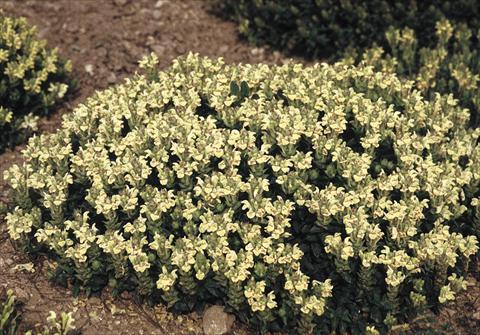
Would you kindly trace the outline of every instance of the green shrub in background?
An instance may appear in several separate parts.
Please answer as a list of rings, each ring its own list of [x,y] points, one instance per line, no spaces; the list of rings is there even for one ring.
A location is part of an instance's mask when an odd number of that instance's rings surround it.
[[[18,334],[19,319],[21,316],[19,310],[19,304],[16,300],[11,290],[0,294],[0,335],[13,335]],[[75,329],[73,324],[75,320],[73,318],[71,313],[62,313],[60,319],[57,319],[56,313],[52,311],[47,319],[48,325],[44,327],[44,330],[39,332],[27,331],[24,335],[68,335],[71,330]]]
[[[389,26],[399,27],[410,26],[416,31],[422,32],[420,46],[428,46],[434,34],[435,21],[445,18],[468,23],[474,29],[480,28],[480,3],[476,0],[457,0],[453,1],[437,0],[401,0],[397,1],[375,0],[226,0],[214,1],[216,10],[238,22],[240,32],[252,42],[269,44],[281,50],[297,52],[303,55],[318,57],[326,57],[342,55],[347,48],[355,49],[368,47],[374,42],[385,44],[384,33]]]
[[[324,334],[333,331],[376,334],[402,327],[420,311],[451,300],[467,286],[463,276],[478,248],[476,238],[452,232],[449,226],[479,201],[478,184],[480,177],[479,129],[468,129],[468,110],[459,107],[452,95],[436,95],[426,101],[410,82],[402,82],[393,74],[372,71],[372,67],[323,64],[307,67],[292,63],[277,68],[264,65],[232,65],[191,55],[176,60],[171,68],[161,73],[154,69],[155,56],[140,62],[148,72],[97,94],[64,118],[62,128],[56,133],[32,138],[24,152],[26,162],[7,171],[5,177],[13,188],[14,205],[5,218],[11,238],[32,253],[49,253],[58,262],[55,279],[91,293],[109,285],[115,293],[130,289],[155,301],[162,300],[175,311],[186,311],[207,302],[224,303],[242,319],[261,329],[286,330],[295,328],[298,333]],[[465,187],[477,188],[467,195]]]
[[[46,115],[50,108],[64,97],[68,89],[69,82],[66,75],[71,71],[71,64],[58,58],[57,49],[47,49],[46,41],[36,39],[36,29],[28,25],[24,18],[13,18],[5,15],[0,10],[0,152],[11,146],[20,142],[30,135],[36,128],[38,115]]]

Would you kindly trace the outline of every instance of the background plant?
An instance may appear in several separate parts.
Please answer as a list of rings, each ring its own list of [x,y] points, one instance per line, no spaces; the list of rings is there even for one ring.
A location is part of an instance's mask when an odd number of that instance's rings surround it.
[[[10,291],[3,292],[0,296],[0,335],[13,335],[18,334],[19,322],[21,318],[20,303],[16,301],[13,291],[9,290]],[[73,324],[75,320],[73,318],[71,313],[66,313],[62,312],[60,319],[58,319],[55,312],[51,311],[49,316],[47,319],[47,324],[41,332],[35,332],[31,330],[25,332],[25,335],[68,335],[71,330],[75,329]]]
[[[478,250],[476,237],[452,231],[451,227],[471,206],[478,206],[478,182],[480,178],[479,130],[468,127],[469,111],[459,106],[453,96],[437,94],[427,101],[410,81],[402,81],[393,74],[373,71],[373,67],[319,64],[309,67],[291,63],[279,67],[263,65],[232,65],[192,55],[176,60],[168,71],[157,72],[155,55],[141,61],[146,73],[95,95],[65,118],[58,133],[32,138],[24,152],[25,164],[13,167],[4,175],[12,187],[14,203],[6,218],[10,238],[30,252],[49,254],[57,260],[56,280],[90,292],[110,286],[116,294],[125,290],[133,290],[153,301],[161,300],[176,311],[186,311],[209,302],[224,303],[239,316],[262,330],[295,330],[300,333],[327,333],[333,331],[376,334],[403,327],[418,312],[452,300],[467,285],[463,277],[471,258]]]
[[[45,115],[51,110],[52,106],[64,98],[70,84],[67,76],[71,69],[70,61],[61,60],[56,49],[47,48],[46,41],[37,39],[35,27],[29,26],[24,18],[15,18],[7,16],[0,10],[0,152],[11,146],[20,142],[36,130],[38,116]]]
[[[396,1],[376,0],[367,1],[345,0],[340,1],[334,0],[229,0],[225,1],[213,1],[215,10],[238,22],[240,32],[252,42],[258,44],[268,44],[283,51],[287,50],[314,57],[328,57],[342,55],[347,48],[362,49],[370,46],[374,41],[382,45],[387,43],[382,34],[391,26],[398,28],[408,26],[421,34],[420,46],[429,46],[434,34],[435,23],[443,18],[466,23],[476,31],[480,26],[480,7],[476,0],[462,0],[458,1],[430,0],[419,1],[407,0]]]

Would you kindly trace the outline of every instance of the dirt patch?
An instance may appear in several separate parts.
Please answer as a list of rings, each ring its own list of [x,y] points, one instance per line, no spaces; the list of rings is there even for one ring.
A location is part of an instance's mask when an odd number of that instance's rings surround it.
[[[173,58],[191,51],[212,57],[222,57],[228,62],[259,63],[279,63],[285,60],[285,56],[267,49],[252,47],[239,38],[234,23],[226,22],[208,13],[205,2],[192,0],[80,0],[54,0],[18,1],[2,0],[0,7],[8,14],[25,17],[38,27],[39,35],[48,40],[50,46],[58,47],[61,55],[73,61],[73,77],[77,83],[77,89],[69,101],[60,106],[52,116],[41,120],[40,132],[52,132],[60,126],[62,114],[69,112],[95,91],[117,83],[137,70],[137,62],[143,55],[153,51],[158,53],[161,68],[169,66]],[[154,308],[138,303],[128,293],[114,299],[107,289],[99,296],[88,299],[83,296],[75,298],[68,289],[52,285],[48,280],[49,261],[45,259],[35,260],[32,272],[28,271],[31,260],[13,246],[9,240],[4,225],[0,224],[0,285],[14,289],[17,296],[24,304],[23,328],[42,324],[50,310],[74,312],[77,328],[85,334],[202,334],[199,314],[177,316],[167,312],[162,305]],[[472,279],[470,288],[456,303],[444,309],[439,316],[426,315],[416,323],[414,334],[425,333],[476,334],[480,323],[480,284]],[[23,145],[0,155],[0,202],[8,201],[8,191],[3,180],[3,172],[12,165],[22,161],[20,153]],[[237,324],[233,334],[243,335],[250,334],[246,326]]]
[[[0,285],[13,290],[18,300],[22,302],[22,315],[21,330],[37,327],[44,323],[49,311],[53,310],[58,314],[62,311],[72,311],[75,319],[76,329],[83,334],[165,334],[169,333],[180,334],[202,334],[197,315],[175,316],[168,312],[162,307],[151,308],[137,303],[127,294],[114,299],[109,291],[104,291],[101,296],[92,297],[88,299],[84,296],[74,297],[69,289],[52,285],[48,280],[48,271],[51,266],[48,260],[37,260],[33,265],[30,260],[15,249],[7,239],[7,233],[2,231],[0,247]]]

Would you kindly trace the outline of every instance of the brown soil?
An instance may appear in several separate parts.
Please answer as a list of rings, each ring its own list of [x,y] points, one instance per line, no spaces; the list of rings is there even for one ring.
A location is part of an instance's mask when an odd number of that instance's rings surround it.
[[[62,105],[52,116],[41,121],[40,128],[42,132],[52,132],[61,124],[61,115],[70,111],[95,91],[119,82],[136,71],[138,61],[142,55],[155,51],[159,57],[161,67],[167,67],[175,57],[191,51],[213,57],[222,57],[228,62],[259,63],[257,62],[278,63],[286,60],[285,56],[267,49],[250,46],[239,38],[233,23],[223,21],[209,13],[205,1],[195,0],[49,0],[25,1],[1,0],[0,7],[8,14],[25,17],[38,27],[39,36],[48,40],[50,46],[59,48],[60,54],[65,58],[71,59],[73,64],[73,77],[77,83],[77,88],[70,100]],[[50,311],[73,311],[77,328],[84,334],[202,334],[200,316],[196,314],[177,316],[167,312],[163,306],[152,308],[138,303],[127,294],[115,299],[107,290],[100,296],[88,299],[84,296],[75,298],[68,289],[56,286],[49,282],[47,273],[51,266],[47,259],[35,260],[32,272],[28,271],[29,259],[12,245],[0,220],[0,287],[12,288],[24,305],[23,328],[42,324]],[[417,333],[428,332],[428,327],[439,331],[445,329],[446,334],[475,334],[480,324],[480,285],[472,279],[472,286],[455,305],[449,306],[432,323],[428,319],[420,320]],[[0,155],[0,202],[8,202],[8,191],[3,179],[3,172],[13,164],[21,163],[21,145],[14,150]],[[251,334],[246,327],[237,323],[232,334]]]

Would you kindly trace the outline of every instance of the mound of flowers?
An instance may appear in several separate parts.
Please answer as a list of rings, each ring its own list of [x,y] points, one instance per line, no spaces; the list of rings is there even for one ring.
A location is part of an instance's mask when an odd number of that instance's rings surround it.
[[[70,82],[67,77],[72,68],[70,62],[59,59],[57,50],[47,48],[46,41],[37,39],[35,27],[29,26],[24,18],[7,17],[0,9],[0,152],[6,148],[20,142],[36,129],[38,115],[44,115],[50,111],[52,106],[63,99],[69,87]]]
[[[57,133],[32,138],[23,153],[26,162],[7,171],[4,176],[12,185],[14,202],[6,218],[10,237],[31,253],[48,253],[57,261],[56,279],[91,293],[109,285],[115,293],[130,289],[154,301],[161,301],[176,311],[188,311],[207,302],[224,303],[242,319],[261,330],[295,330],[299,333],[342,331],[376,334],[407,324],[418,312],[453,299],[466,285],[463,276],[478,248],[476,238],[451,231],[450,227],[470,206],[478,206],[479,199],[466,196],[465,188],[478,186],[480,171],[479,130],[468,129],[469,111],[460,107],[452,95],[437,95],[426,101],[411,82],[403,82],[392,74],[375,72],[372,67],[319,64],[309,67],[291,63],[281,66],[253,65],[232,65],[191,54],[175,60],[169,70],[156,71],[154,54],[140,62],[146,73],[95,95],[66,117]]]

